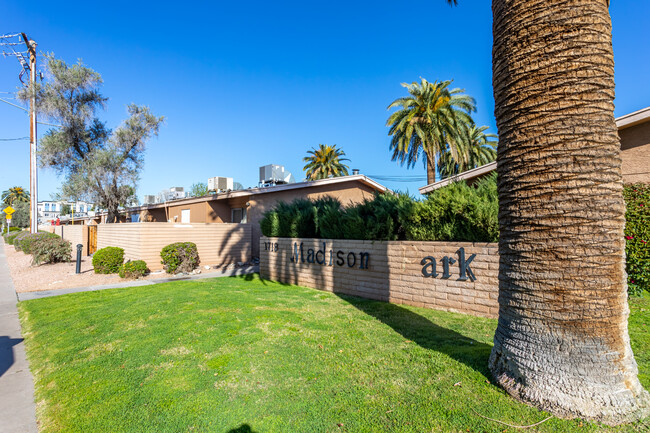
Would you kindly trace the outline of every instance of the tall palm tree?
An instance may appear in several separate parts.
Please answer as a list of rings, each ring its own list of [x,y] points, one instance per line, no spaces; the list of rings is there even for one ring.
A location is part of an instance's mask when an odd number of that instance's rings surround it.
[[[512,396],[563,417],[577,416],[612,424],[632,421],[650,414],[650,397],[640,384],[627,330],[628,309],[623,235],[624,221],[620,145],[613,113],[614,68],[608,0],[493,0],[493,82],[499,140],[497,159],[500,234],[499,319],[489,364],[496,381]]]
[[[449,89],[450,81],[435,82],[431,83],[421,77],[421,83],[414,82],[410,84],[400,84],[407,89],[410,95],[406,97],[398,98],[389,105],[388,109],[399,107],[388,119],[389,133],[392,137],[390,147],[393,152],[392,159],[413,168],[422,155],[427,168],[427,180],[429,184],[435,182],[435,169],[437,161],[444,153],[449,152],[453,161],[458,158],[458,144],[460,133],[469,124],[473,123],[470,114],[475,108],[475,100],[469,96],[462,93],[462,89]]]
[[[23,188],[18,186],[10,188],[2,193],[2,202],[6,205],[11,206],[15,202],[29,202],[30,198],[29,192]]]
[[[478,127],[473,124],[461,132],[457,159],[452,158],[451,153],[447,152],[443,153],[438,161],[438,171],[443,179],[486,164],[492,162],[496,159],[496,152],[497,142],[490,139],[498,137],[495,134],[485,133],[487,126]]]
[[[350,161],[346,158],[342,158],[346,153],[342,150],[336,148],[336,144],[332,146],[320,144],[318,149],[313,148],[307,152],[309,156],[303,158],[303,161],[307,163],[303,169],[305,171],[308,180],[324,179],[330,177],[335,177],[348,175],[348,166],[343,164],[342,161]]]

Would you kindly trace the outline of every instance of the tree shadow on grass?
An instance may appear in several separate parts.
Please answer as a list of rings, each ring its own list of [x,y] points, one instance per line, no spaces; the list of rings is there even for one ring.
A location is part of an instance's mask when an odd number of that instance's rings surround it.
[[[230,430],[226,433],[258,433],[251,428],[250,425],[246,424],[242,424],[242,425],[236,428]]]
[[[452,330],[439,326],[428,319],[402,306],[385,302],[372,300],[336,293],[336,295],[364,313],[377,319],[388,326],[408,340],[414,342],[425,349],[432,350],[442,353],[480,373],[488,379],[492,378],[488,369],[488,361],[492,346],[477,341]]]

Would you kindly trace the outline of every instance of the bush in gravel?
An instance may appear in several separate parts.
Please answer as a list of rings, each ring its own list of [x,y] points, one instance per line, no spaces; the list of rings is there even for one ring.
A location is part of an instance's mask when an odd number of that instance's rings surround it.
[[[11,245],[13,245],[13,241],[17,235],[18,236],[22,231],[22,230],[18,228],[15,228],[18,230],[11,230],[3,235],[5,242]],[[12,229],[15,227],[11,227]]]
[[[137,260],[135,261],[128,261],[121,266],[119,272],[119,276],[122,278],[137,279],[146,275],[149,271],[145,262],[141,260]]]
[[[10,233],[6,235],[5,239],[9,245],[15,245],[16,240],[22,238],[20,237],[25,236],[29,234],[29,232],[27,231],[20,231],[16,232],[10,232]]]
[[[102,274],[107,274],[118,273],[124,261],[124,249],[117,247],[105,247],[95,252],[93,256],[92,262],[95,273]]]
[[[200,263],[200,261],[196,245],[191,242],[179,242],[165,246],[161,252],[162,263],[166,272],[172,274],[187,272],[190,272],[198,267]]]
[[[22,251],[26,254],[31,254],[34,242],[44,239],[60,238],[59,236],[53,233],[45,232],[40,232],[33,234],[29,233],[14,240],[14,245],[17,250]]]
[[[35,240],[31,243],[32,264],[38,265],[42,264],[51,263],[67,262],[71,261],[72,249],[71,243],[57,236],[55,237],[42,237]]]

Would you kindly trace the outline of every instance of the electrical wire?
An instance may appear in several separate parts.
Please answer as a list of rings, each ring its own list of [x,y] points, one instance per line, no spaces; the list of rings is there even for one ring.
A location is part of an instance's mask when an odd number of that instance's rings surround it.
[[[27,140],[30,138],[28,137],[22,137],[20,138],[0,138],[0,141],[12,141]]]

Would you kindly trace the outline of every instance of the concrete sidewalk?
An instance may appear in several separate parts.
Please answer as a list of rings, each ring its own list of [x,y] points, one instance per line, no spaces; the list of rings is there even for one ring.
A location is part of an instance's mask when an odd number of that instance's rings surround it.
[[[157,279],[128,281],[123,283],[83,287],[64,289],[59,289],[42,291],[24,292],[17,294],[18,300],[21,301],[36,299],[73,293],[119,288],[145,286],[170,282],[201,279],[226,277],[249,274],[259,272],[259,265],[253,265],[224,271],[193,275],[173,276],[173,277]]]
[[[7,263],[4,246],[4,241],[0,240],[0,429],[2,433],[38,433],[35,415],[34,390],[33,380],[26,357],[24,345],[16,306],[17,298]]]

